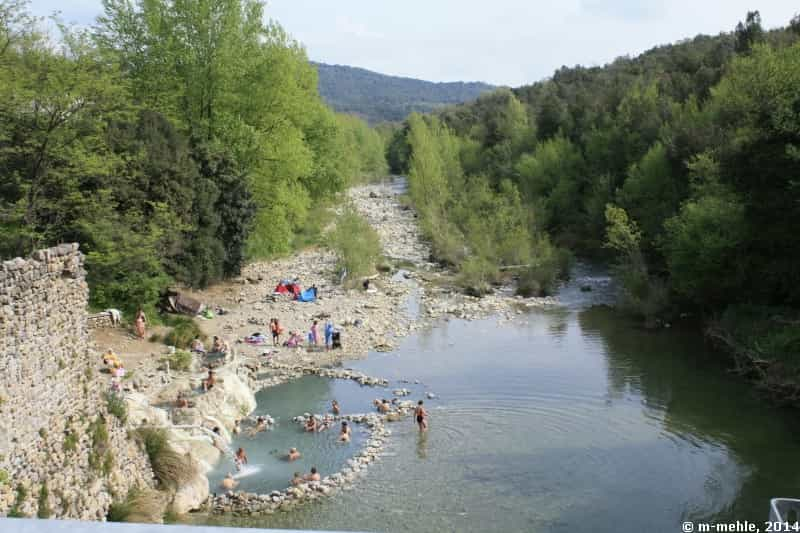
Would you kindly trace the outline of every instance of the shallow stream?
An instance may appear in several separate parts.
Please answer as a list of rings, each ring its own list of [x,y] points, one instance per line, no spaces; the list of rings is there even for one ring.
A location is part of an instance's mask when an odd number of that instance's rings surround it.
[[[367,412],[372,398],[390,395],[392,387],[412,388],[414,401],[433,391],[438,398],[425,401],[431,415],[429,434],[421,436],[411,420],[387,425],[393,432],[384,456],[351,490],[291,512],[261,517],[204,517],[206,523],[259,527],[377,531],[679,532],[683,520],[766,520],[770,496],[800,496],[800,434],[796,430],[796,414],[770,408],[746,383],[726,373],[721,358],[707,347],[696,331],[678,327],[648,332],[603,306],[611,291],[608,278],[581,269],[562,293],[563,307],[529,312],[506,324],[494,319],[471,322],[450,319],[404,340],[392,354],[375,353],[352,368],[392,380],[390,390],[361,388],[356,383],[307,378],[259,394],[259,410],[279,419],[274,431],[235,443],[246,447],[251,463],[263,465],[261,472],[242,480],[242,489],[260,491],[285,488],[292,471],[318,466],[323,476],[338,468],[359,443],[343,446],[335,443],[336,429],[317,435],[304,434],[289,418],[307,411],[326,411],[332,397],[339,400],[344,412]],[[306,457],[291,466],[275,456],[296,445]],[[592,285],[592,292],[580,292],[580,285]]]

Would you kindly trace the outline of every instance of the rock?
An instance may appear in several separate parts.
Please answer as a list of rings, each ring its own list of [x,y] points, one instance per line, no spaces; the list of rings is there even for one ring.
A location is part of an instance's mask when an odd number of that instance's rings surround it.
[[[208,479],[202,474],[198,472],[190,481],[182,486],[176,492],[172,504],[172,508],[175,513],[181,515],[193,510],[199,510],[208,498],[209,494],[209,486]]]

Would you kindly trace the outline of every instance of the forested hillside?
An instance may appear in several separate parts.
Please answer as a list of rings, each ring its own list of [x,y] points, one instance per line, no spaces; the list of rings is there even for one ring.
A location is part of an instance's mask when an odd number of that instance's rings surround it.
[[[346,66],[315,63],[319,74],[319,91],[324,100],[338,112],[356,114],[374,124],[386,121],[402,121],[412,112],[426,113],[439,109],[444,106],[472,101],[481,94],[493,89],[489,84],[475,82],[459,82],[437,83],[402,77],[384,75],[364,69]]]
[[[655,324],[689,312],[703,316],[751,361],[766,360],[789,369],[793,381],[800,366],[800,249],[797,245],[800,217],[800,20],[796,17],[786,29],[764,32],[755,11],[733,32],[657,47],[635,58],[622,58],[602,68],[561,68],[548,80],[514,90],[499,90],[471,104],[450,108],[430,117],[413,116],[396,132],[388,154],[395,171],[409,171],[412,195],[440,258],[460,267],[466,286],[479,289],[500,278],[502,265],[531,265],[522,272],[522,291],[548,292],[570,252],[613,257],[624,288],[621,305]]]
[[[276,23],[264,24],[263,4],[256,0],[219,0],[198,2],[103,0],[104,13],[90,31],[77,30],[61,25],[59,36],[41,34],[42,23],[28,15],[24,0],[0,0],[0,255],[5,259],[60,242],[79,242],[86,257],[92,305],[128,309],[154,304],[163,288],[175,280],[198,287],[238,273],[245,260],[290,252],[307,226],[318,223],[308,214],[363,175],[384,172],[383,141],[362,120],[333,113],[318,96],[316,71],[300,46]]]

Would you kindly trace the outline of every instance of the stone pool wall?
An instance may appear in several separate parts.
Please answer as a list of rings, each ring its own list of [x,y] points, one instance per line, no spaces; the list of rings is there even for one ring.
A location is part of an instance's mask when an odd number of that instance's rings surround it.
[[[114,493],[125,494],[130,486],[151,483],[152,475],[147,459],[127,437],[121,423],[107,413],[102,387],[103,381],[91,370],[95,355],[91,350],[87,324],[88,288],[81,254],[76,243],[37,251],[28,259],[18,258],[0,264],[0,440],[0,516],[12,513],[27,516],[49,514],[53,516],[94,520],[104,518]],[[88,429],[99,417],[106,421],[108,440],[104,443],[93,443]],[[106,462],[106,453],[114,449],[113,459]]]

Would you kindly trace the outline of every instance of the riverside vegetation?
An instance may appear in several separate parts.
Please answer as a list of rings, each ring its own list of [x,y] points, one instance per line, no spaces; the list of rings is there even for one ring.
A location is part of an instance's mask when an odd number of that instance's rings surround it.
[[[163,0],[152,2],[103,1],[104,13],[89,30],[73,28],[56,21],[57,35],[42,34],[40,22],[28,14],[24,0],[1,0],[0,13],[0,257],[24,256],[51,243],[80,241],[86,260],[93,308],[117,307],[132,313],[139,305],[151,310],[163,289],[175,281],[198,288],[239,273],[244,261],[289,253],[310,223],[310,212],[360,178],[385,172],[382,142],[378,134],[357,118],[335,114],[319,99],[316,70],[309,62],[304,49],[275,22],[264,24],[264,4],[255,0],[229,0],[186,3]]]
[[[755,373],[770,391],[791,402],[800,398],[800,249],[794,245],[800,221],[800,95],[800,15],[785,28],[764,31],[758,12],[750,12],[733,32],[657,47],[635,58],[623,57],[604,67],[561,67],[550,79],[513,90],[502,89],[464,105],[449,108],[430,116],[411,115],[391,136],[386,156],[394,172],[408,172],[411,196],[439,261],[457,266],[466,287],[482,293],[511,267],[519,266],[521,291],[549,292],[569,258],[565,250],[616,261],[622,291],[620,306],[656,326],[690,313],[704,318],[711,335],[731,348],[743,373]]]

